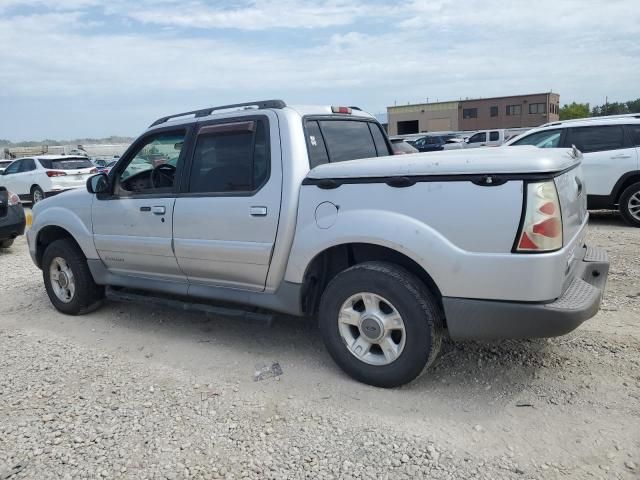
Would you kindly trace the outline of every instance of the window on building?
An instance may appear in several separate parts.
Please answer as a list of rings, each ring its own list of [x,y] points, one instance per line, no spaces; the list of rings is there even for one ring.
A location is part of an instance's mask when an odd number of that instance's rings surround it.
[[[518,116],[522,114],[522,106],[520,105],[508,105],[506,108],[506,115],[509,116]]]
[[[478,109],[476,108],[466,108],[468,109],[463,109],[463,118],[466,119],[477,118],[478,114]]]
[[[530,104],[529,105],[529,114],[545,114],[546,112],[546,104],[544,103],[532,103]]]
[[[498,106],[491,106],[490,109],[490,117],[496,117],[498,116],[499,110]]]

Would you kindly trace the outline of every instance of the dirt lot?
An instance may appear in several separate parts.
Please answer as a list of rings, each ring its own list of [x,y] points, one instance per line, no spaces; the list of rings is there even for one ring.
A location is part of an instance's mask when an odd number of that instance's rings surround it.
[[[627,228],[616,215],[593,213],[589,242],[608,249],[612,265],[602,312],[569,336],[548,340],[514,341],[492,344],[447,342],[433,370],[414,383],[398,390],[381,390],[353,382],[334,365],[323,348],[315,324],[292,319],[279,319],[272,326],[133,304],[108,303],[101,310],[83,317],[66,317],[53,310],[43,289],[41,274],[31,263],[23,238],[0,256],[0,478],[387,478],[639,478],[640,469],[640,229]],[[284,374],[258,382],[252,379],[257,366],[278,361]]]

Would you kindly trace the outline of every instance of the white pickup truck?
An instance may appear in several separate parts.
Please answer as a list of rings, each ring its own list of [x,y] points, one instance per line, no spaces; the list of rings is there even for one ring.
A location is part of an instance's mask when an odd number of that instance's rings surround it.
[[[579,152],[570,149],[502,148],[392,156],[388,139],[373,117],[353,107],[293,106],[274,100],[211,108],[160,118],[132,144],[109,174],[91,176],[85,189],[66,193],[36,204],[28,240],[32,260],[42,269],[46,290],[55,308],[67,314],[87,313],[101,304],[106,292],[145,291],[156,297],[185,306],[233,304],[253,312],[272,311],[302,316],[317,316],[324,341],[333,359],[352,377],[375,386],[392,387],[412,381],[435,359],[445,332],[453,339],[496,339],[555,336],[571,331],[598,311],[609,267],[605,252],[584,245],[588,217]]]

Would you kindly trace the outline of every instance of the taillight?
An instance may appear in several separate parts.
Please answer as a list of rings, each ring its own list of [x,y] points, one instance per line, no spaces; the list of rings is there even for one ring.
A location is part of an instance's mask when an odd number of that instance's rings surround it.
[[[516,252],[540,252],[557,250],[561,248],[563,244],[562,219],[558,196],[554,180],[542,182],[530,183],[526,185],[526,203],[521,233],[516,248]]]
[[[48,177],[52,177],[65,176],[67,175],[66,172],[62,171],[49,170],[45,172]]]
[[[19,196],[16,194],[12,192],[7,192],[8,196],[8,205],[10,206],[14,206],[19,204],[20,202]]]
[[[352,109],[348,107],[340,106],[332,106],[331,108],[333,113],[350,114],[352,113]]]
[[[96,168],[92,168],[94,169],[91,169],[89,173],[92,174],[98,173],[100,171]]]

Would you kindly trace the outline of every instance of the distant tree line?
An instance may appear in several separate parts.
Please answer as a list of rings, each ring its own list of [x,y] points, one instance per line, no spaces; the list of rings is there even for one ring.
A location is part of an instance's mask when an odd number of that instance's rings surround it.
[[[572,102],[561,107],[559,113],[561,120],[609,115],[625,114],[632,113],[640,113],[640,98],[624,102],[614,102],[608,103],[590,108],[590,103],[582,103]]]
[[[109,136],[111,137],[99,138],[86,138],[67,140],[63,140],[45,139],[41,141],[30,141],[14,142],[4,139],[0,139],[0,148],[23,147],[29,147],[51,145],[80,145],[103,144],[127,144],[132,142],[134,138],[121,136]]]

